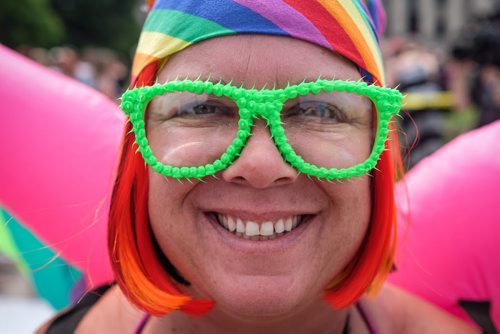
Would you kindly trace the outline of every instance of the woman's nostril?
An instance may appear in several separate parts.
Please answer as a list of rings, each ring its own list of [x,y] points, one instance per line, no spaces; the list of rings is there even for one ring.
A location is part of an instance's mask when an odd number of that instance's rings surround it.
[[[233,181],[237,183],[242,183],[246,181],[244,177],[240,176],[237,176],[233,178]]]
[[[288,176],[290,177],[282,177],[276,180],[275,183],[279,185],[282,185],[287,184],[294,181],[293,180],[297,177]]]

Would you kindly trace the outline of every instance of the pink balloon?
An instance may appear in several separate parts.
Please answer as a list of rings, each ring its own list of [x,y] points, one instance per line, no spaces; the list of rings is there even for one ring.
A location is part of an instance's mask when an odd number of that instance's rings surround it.
[[[116,105],[95,90],[41,66],[0,45],[0,92],[2,108],[0,115],[0,154],[2,161],[0,176],[0,204],[15,216],[46,244],[59,252],[61,256],[86,273],[89,285],[98,284],[112,279],[106,244],[106,226],[110,198],[124,122],[124,117]]]
[[[397,271],[390,277],[390,281],[417,294],[454,314],[470,321],[458,304],[458,300],[483,301],[490,301],[492,305],[491,315],[496,326],[500,326],[500,259],[498,252],[500,241],[500,121],[461,136],[418,164],[398,186],[397,195],[400,209],[399,216],[398,247],[396,257]]]

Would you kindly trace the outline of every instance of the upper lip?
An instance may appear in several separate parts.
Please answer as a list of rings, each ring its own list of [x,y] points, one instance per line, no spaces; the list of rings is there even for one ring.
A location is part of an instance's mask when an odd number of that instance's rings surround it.
[[[294,216],[315,215],[319,213],[318,211],[308,210],[276,210],[262,211],[262,207],[258,210],[245,210],[233,209],[213,208],[208,209],[203,209],[204,212],[211,212],[229,216],[247,221],[261,222],[272,221],[277,221],[277,220]]]

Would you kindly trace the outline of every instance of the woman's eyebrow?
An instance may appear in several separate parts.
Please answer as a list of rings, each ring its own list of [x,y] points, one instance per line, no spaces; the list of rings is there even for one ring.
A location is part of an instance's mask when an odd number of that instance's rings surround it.
[[[172,78],[173,77],[168,77],[164,82],[176,81],[177,80],[181,81],[186,80],[190,80],[194,81],[196,80],[205,81],[209,81],[213,83],[220,83],[225,85],[232,82],[232,79],[228,82],[222,79],[222,77],[220,76],[209,74],[188,74],[186,75],[178,75]]]

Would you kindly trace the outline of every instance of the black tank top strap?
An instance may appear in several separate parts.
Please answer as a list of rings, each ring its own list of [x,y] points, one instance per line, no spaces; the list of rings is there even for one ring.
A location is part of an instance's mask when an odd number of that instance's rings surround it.
[[[80,322],[87,313],[98,301],[114,284],[106,284],[108,285],[103,285],[93,290],[88,292],[74,305],[64,311],[54,319],[46,330],[46,334],[54,334],[71,333],[75,332]]]

